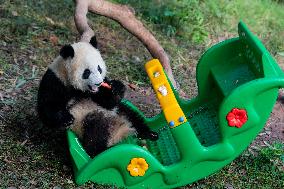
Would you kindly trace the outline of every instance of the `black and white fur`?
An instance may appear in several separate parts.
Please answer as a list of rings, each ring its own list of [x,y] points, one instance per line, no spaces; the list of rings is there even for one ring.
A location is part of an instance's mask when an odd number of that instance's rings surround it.
[[[41,119],[44,124],[53,127],[69,127],[75,132],[81,141],[85,149],[90,156],[94,156],[120,141],[124,138],[130,135],[135,134],[142,138],[148,138],[155,141],[158,137],[156,133],[151,131],[144,122],[142,118],[121,102],[126,89],[122,82],[115,80],[108,80],[106,77],[106,66],[97,47],[96,37],[92,37],[90,43],[80,42],[70,45],[66,45],[60,50],[60,54],[52,63],[44,75],[40,84],[38,95],[38,112]],[[100,85],[103,81],[111,85],[111,90]]]

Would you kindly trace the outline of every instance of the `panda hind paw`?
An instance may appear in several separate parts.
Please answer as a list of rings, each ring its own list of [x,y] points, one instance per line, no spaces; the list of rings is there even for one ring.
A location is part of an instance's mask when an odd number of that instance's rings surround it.
[[[159,139],[158,133],[157,133],[153,131],[150,131],[146,133],[140,133],[138,134],[138,138],[144,139],[148,139],[152,141],[155,141]]]
[[[153,141],[155,141],[159,139],[159,137],[158,133],[154,132],[155,131],[150,131],[148,134],[147,138]]]
[[[150,140],[155,141],[159,139],[158,133],[152,131],[150,132],[149,132],[148,136]]]
[[[69,113],[68,113],[64,115],[63,122],[64,127],[70,126],[74,121],[74,117]]]

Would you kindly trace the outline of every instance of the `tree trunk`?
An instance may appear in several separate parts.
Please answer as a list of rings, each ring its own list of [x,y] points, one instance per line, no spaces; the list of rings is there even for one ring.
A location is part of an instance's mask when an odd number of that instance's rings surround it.
[[[159,59],[162,65],[168,76],[175,88],[176,88],[176,83],[173,76],[168,55],[159,43],[151,33],[144,26],[141,21],[138,20],[135,16],[134,10],[125,5],[120,5],[116,4],[103,0],[76,0],[76,5],[75,14],[74,18],[76,26],[78,30],[81,35],[81,41],[85,41],[89,42],[90,38],[95,34],[88,24],[88,21],[86,16],[89,11],[95,14],[101,15],[109,18],[114,20],[120,24],[124,28],[129,32],[138,38],[144,45],[148,50],[153,57]]]

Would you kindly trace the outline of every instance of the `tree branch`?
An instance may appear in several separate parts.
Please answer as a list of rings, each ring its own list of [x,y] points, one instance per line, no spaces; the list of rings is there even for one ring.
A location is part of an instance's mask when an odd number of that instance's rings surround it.
[[[159,43],[155,38],[144,26],[141,21],[137,20],[135,16],[134,10],[128,7],[129,6],[115,4],[104,0],[76,0],[76,5],[75,14],[74,18],[77,29],[81,35],[81,41],[89,41],[94,34],[93,30],[89,27],[86,15],[89,11],[95,14],[101,15],[107,17],[116,21],[124,28],[133,35],[137,37],[144,45],[148,50],[153,57],[159,59],[164,68],[167,73],[169,78],[174,86],[176,88],[176,83],[173,76],[168,55],[167,54]]]

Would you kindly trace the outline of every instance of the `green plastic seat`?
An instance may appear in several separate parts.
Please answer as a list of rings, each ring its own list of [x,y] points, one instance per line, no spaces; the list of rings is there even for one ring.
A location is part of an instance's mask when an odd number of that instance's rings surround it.
[[[155,141],[141,141],[133,137],[128,138],[122,142],[98,155],[93,159],[88,156],[82,147],[78,139],[72,131],[67,130],[71,158],[73,162],[75,180],[78,185],[91,181],[102,184],[114,185],[118,187],[135,188],[173,188],[192,183],[217,171],[232,161],[242,153],[258,134],[264,126],[276,101],[279,88],[284,86],[284,74],[275,61],[259,40],[258,40],[241,21],[238,26],[239,32],[239,37],[226,40],[213,46],[204,53],[199,62],[197,68],[198,97],[190,100],[180,99],[176,91],[172,88],[178,103],[187,119],[187,121],[174,128],[170,127],[163,112],[151,118],[145,117],[131,102],[124,100],[125,104],[140,114],[151,129],[159,133],[159,139]],[[132,177],[127,168],[133,158],[144,158],[149,166],[144,176]],[[228,115],[236,108],[246,111],[247,118],[241,127],[229,126]]]

